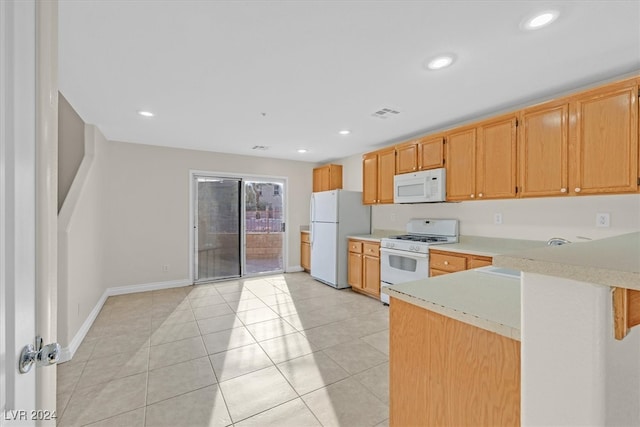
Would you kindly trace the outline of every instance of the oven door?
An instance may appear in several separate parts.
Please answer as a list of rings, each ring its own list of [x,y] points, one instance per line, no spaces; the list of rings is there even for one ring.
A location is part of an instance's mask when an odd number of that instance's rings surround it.
[[[381,286],[389,286],[401,283],[427,278],[429,274],[429,260],[428,253],[418,253],[381,247],[380,252],[381,261],[380,262]],[[381,293],[381,301],[388,303],[388,295]]]

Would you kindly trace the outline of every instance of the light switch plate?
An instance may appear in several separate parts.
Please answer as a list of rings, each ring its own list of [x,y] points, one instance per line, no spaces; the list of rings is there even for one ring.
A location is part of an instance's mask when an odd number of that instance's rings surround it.
[[[503,222],[503,218],[501,213],[494,213],[494,224],[499,225],[501,225]]]

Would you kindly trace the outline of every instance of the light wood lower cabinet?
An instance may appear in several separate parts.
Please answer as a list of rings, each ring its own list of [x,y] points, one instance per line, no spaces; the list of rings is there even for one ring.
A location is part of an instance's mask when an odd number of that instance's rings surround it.
[[[349,246],[348,261],[348,283],[354,291],[361,292],[377,298],[380,296],[380,258],[379,253],[380,247],[379,243],[374,242],[349,239],[348,246]]]
[[[492,257],[446,251],[442,251],[430,249],[429,253],[430,261],[430,276],[436,276],[476,268],[491,265],[492,263]]]
[[[310,266],[311,262],[310,261],[311,257],[310,250],[310,240],[308,232],[301,232],[301,266],[305,271],[310,272]]]
[[[391,298],[390,311],[390,426],[520,426],[520,342],[449,318],[395,298]]]

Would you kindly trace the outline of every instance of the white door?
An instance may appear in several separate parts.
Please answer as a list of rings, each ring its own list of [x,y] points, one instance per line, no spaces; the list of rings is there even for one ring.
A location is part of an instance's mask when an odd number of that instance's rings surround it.
[[[34,342],[36,334],[40,334],[47,340],[55,339],[55,322],[56,318],[55,289],[55,232],[56,212],[54,200],[57,195],[56,146],[49,143],[57,141],[57,51],[51,51],[57,44],[57,3],[28,0],[1,0],[0,5],[0,233],[0,368],[0,425],[53,425],[55,406],[55,368],[33,368],[26,375],[18,372],[18,359],[23,347]],[[41,299],[43,290],[47,294]]]

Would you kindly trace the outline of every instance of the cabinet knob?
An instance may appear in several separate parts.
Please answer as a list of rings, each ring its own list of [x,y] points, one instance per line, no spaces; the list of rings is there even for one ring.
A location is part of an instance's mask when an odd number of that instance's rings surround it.
[[[566,193],[567,191],[567,189],[565,188],[561,188],[560,191],[562,193]]]
[[[470,198],[475,198],[475,196],[476,195],[472,194],[471,193]]]
[[[478,197],[479,195],[479,197],[483,197],[483,193],[479,193]]]
[[[581,189],[580,187],[576,187],[575,190],[576,193],[578,193],[582,190]]]
[[[444,265],[449,265],[449,262],[448,261],[444,261]]]

